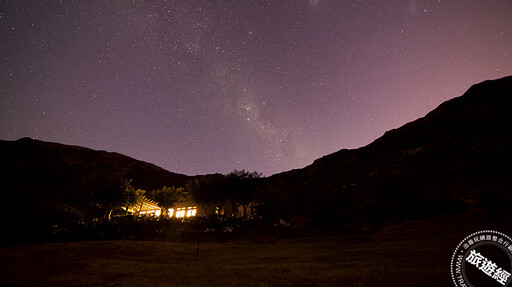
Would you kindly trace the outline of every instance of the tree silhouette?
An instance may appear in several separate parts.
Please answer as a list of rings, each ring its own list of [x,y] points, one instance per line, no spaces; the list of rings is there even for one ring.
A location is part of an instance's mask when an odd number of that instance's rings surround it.
[[[261,178],[262,174],[257,172],[250,172],[243,170],[239,171],[235,170],[227,175],[226,194],[228,199],[239,206],[241,205],[243,208],[243,216],[246,217],[247,215],[247,208],[255,199],[258,187],[257,183],[257,179]]]
[[[168,209],[172,207],[175,204],[179,202],[187,202],[190,198],[189,193],[185,191],[183,187],[177,187],[177,188],[173,186],[169,187],[164,186],[160,189],[152,191],[149,195],[150,198],[158,202],[161,209],[161,216],[168,216]]]
[[[208,214],[209,207],[223,200],[223,194],[225,183],[225,176],[218,174],[213,175],[209,175],[199,179],[195,179],[186,184],[186,189],[190,194],[193,198],[196,203],[200,205],[203,210],[205,214]]]
[[[134,207],[139,206],[142,202],[144,198],[144,193],[145,195],[146,191],[141,189],[137,189],[130,183],[132,183],[132,179],[128,179],[130,180],[124,180],[122,188],[124,192],[123,194],[124,200],[125,214],[127,214],[130,207]]]
[[[103,186],[95,191],[93,195],[94,202],[102,211],[104,215],[104,218],[110,219],[112,214],[113,210],[123,205],[124,203],[124,192],[121,184],[115,185],[110,184]]]

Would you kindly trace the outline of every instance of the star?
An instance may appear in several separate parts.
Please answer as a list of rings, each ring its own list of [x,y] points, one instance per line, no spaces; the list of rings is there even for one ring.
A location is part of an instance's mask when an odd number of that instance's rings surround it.
[[[51,0],[42,4],[36,1],[6,2],[0,9],[0,118],[0,138],[11,140],[27,137],[117,152],[184,174],[227,173],[235,169],[253,170],[268,175],[306,166],[318,158],[344,148],[358,148],[371,142],[387,131],[423,116],[444,101],[462,94],[471,84],[512,74],[512,55],[510,51],[512,19],[509,14],[512,4],[507,1],[484,2],[476,0],[431,1],[372,1],[368,2],[307,0],[263,1],[210,1],[188,0],[158,1],[92,1],[79,3]]]

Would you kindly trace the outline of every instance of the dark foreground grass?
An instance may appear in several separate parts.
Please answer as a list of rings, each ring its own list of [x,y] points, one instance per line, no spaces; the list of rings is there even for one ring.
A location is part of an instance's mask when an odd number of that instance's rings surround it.
[[[422,223],[419,234],[412,224],[371,235],[348,235],[338,234],[327,236],[296,239],[284,239],[263,243],[240,242],[201,244],[198,261],[196,258],[196,243],[129,241],[79,242],[5,247],[0,249],[0,286],[238,286],[452,286],[449,269],[451,254],[458,243],[467,234],[453,233],[429,229],[428,224]],[[445,231],[453,230],[446,226]]]

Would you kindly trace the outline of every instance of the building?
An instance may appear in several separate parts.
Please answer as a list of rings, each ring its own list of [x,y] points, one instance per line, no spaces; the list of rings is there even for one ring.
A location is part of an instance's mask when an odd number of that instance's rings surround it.
[[[221,204],[209,206],[206,214],[205,210],[201,206],[193,202],[181,202],[168,209],[167,216],[171,218],[184,218],[207,215],[211,215],[215,214],[220,215],[226,215],[230,216],[235,215],[243,215],[244,211],[242,206],[237,206],[228,201]],[[143,216],[152,216],[157,217],[161,216],[161,208],[156,201],[155,201],[145,197],[142,202],[138,207],[131,207],[128,211],[133,214],[137,214]],[[256,203],[251,203],[247,209],[247,215],[250,216],[255,214],[256,207]]]

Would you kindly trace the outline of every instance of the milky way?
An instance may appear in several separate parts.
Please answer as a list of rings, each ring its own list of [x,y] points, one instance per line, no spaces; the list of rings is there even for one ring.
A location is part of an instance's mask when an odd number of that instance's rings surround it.
[[[152,0],[86,1],[21,1],[0,1],[0,139],[11,140],[27,137],[122,153],[155,164],[171,171],[188,174],[226,173],[236,169],[256,170],[268,175],[308,165],[315,159],[343,148],[357,148],[372,142],[386,131],[423,116],[444,101],[462,94],[471,84],[512,74],[512,2],[463,0],[443,1],[346,1],[339,0],[177,1]]]

